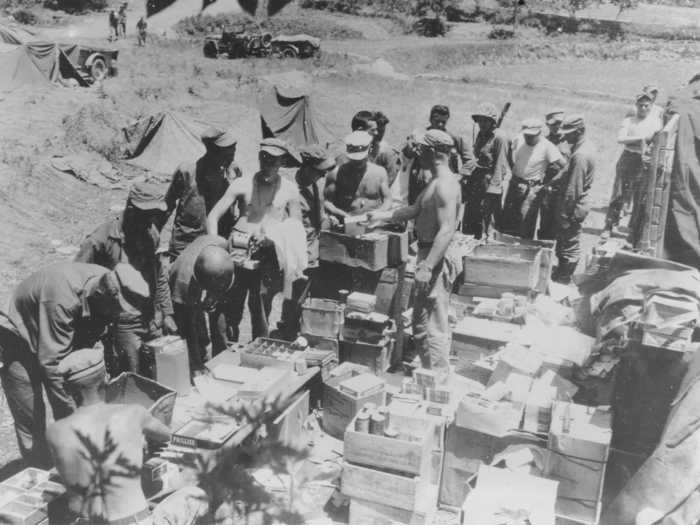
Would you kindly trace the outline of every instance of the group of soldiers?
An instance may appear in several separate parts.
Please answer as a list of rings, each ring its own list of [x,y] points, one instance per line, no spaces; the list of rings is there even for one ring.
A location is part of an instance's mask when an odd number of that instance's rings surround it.
[[[583,116],[553,110],[543,121],[527,118],[512,141],[499,126],[501,118],[493,104],[484,104],[470,116],[478,128],[473,143],[448,131],[449,107],[433,106],[426,129],[415,130],[399,150],[384,140],[389,120],[382,112],[363,110],[354,115],[341,155],[317,144],[298,149],[275,137],[260,141],[257,172],[244,175],[235,162],[237,143],[235,130],[208,129],[201,137],[206,153],[179,166],[166,188],[142,181],[130,189],[123,212],[102,224],[84,240],[74,261],[55,264],[32,274],[15,289],[6,312],[0,312],[0,377],[14,421],[21,454],[33,465],[78,461],[61,420],[91,413],[90,406],[104,402],[105,371],[112,377],[125,370],[144,374],[143,343],[164,334],[178,334],[187,340],[192,375],[205,373],[204,361],[239,339],[239,328],[247,300],[253,338],[272,334],[290,340],[298,335],[301,298],[308,293],[328,297],[337,292],[343,275],[318,260],[320,231],[341,226],[349,217],[362,214],[370,225],[388,227],[407,226],[416,247],[415,291],[413,302],[413,339],[422,367],[447,370],[449,349],[449,299],[460,257],[451,240],[458,229],[477,238],[488,237],[496,230],[526,238],[555,239],[559,263],[553,278],[567,284],[579,260],[581,228],[590,208],[589,194],[597,169]],[[132,433],[164,435],[167,431],[141,413],[128,417],[126,408],[113,416]],[[645,132],[641,106],[648,106],[649,94],[637,98],[637,114],[629,117],[628,138]],[[282,291],[284,297],[281,320],[275,328],[268,325],[273,297]],[[47,437],[44,390],[57,422]],[[100,339],[105,350],[93,350]],[[623,176],[620,187],[631,183]]]
[[[111,41],[126,37],[127,15],[128,3],[125,1],[120,4],[118,11],[113,9],[109,11],[109,40]],[[140,47],[146,45],[148,23],[142,15],[136,23],[137,42]]]

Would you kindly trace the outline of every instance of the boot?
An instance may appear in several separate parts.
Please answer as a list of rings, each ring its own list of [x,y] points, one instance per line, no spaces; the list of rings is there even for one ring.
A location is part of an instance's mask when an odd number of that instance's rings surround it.
[[[572,282],[572,277],[578,265],[578,261],[569,262],[561,261],[557,270],[556,275],[557,276],[552,279],[559,283],[567,285]]]

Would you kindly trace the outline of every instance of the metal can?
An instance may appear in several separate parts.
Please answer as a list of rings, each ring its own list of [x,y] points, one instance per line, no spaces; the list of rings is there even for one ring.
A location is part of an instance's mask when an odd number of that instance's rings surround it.
[[[358,413],[358,414],[355,420],[355,431],[365,433],[370,433],[370,412],[363,410]]]
[[[370,434],[379,435],[384,435],[385,428],[386,418],[385,416],[377,412],[376,412],[371,415],[370,419],[369,430]]]
[[[384,436],[388,438],[397,439],[399,435],[399,434],[398,430],[394,427],[390,425],[389,425],[385,428],[384,435]]]

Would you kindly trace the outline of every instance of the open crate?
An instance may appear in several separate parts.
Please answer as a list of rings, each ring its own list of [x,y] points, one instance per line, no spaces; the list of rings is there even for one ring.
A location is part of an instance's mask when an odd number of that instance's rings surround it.
[[[130,372],[124,372],[108,383],[106,390],[106,403],[136,404],[144,407],[157,419],[169,426],[171,422],[177,393],[173,390],[152,380]]]

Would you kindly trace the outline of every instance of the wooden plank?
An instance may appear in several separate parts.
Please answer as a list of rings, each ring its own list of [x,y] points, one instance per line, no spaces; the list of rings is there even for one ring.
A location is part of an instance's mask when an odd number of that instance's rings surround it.
[[[477,246],[471,254],[464,256],[464,263],[463,282],[516,288],[535,289],[539,281],[542,253],[542,249],[538,247],[511,245],[489,244],[490,245]]]
[[[350,500],[349,525],[429,525],[433,523],[437,510],[437,486],[429,486],[422,496],[414,511],[405,510],[378,503],[356,498]]]
[[[422,491],[428,486],[427,481],[417,477],[405,476],[364,467],[344,462],[341,480],[341,491],[344,495],[407,510],[414,511]]]
[[[402,439],[389,438],[364,432],[358,432],[354,430],[354,419],[346,430],[344,437],[344,456],[347,461],[361,465],[375,468],[384,468],[422,476],[427,475],[430,468],[432,444],[432,429],[428,424],[416,435],[421,437],[419,441],[409,441]],[[400,425],[397,430],[401,431]]]
[[[309,391],[305,391],[297,396],[282,413],[273,421],[272,428],[276,439],[281,443],[285,445],[297,447],[303,447],[307,445],[308,437],[304,429],[305,423],[309,415],[310,410],[309,401],[310,396]]]

